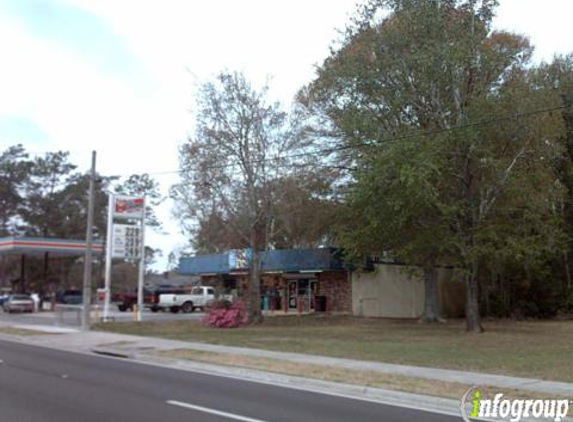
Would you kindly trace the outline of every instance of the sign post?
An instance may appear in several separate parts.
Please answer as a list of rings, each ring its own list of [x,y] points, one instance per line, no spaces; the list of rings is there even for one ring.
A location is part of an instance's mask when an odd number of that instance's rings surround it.
[[[113,227],[113,213],[114,195],[110,193],[108,199],[108,214],[107,225],[106,246],[105,269],[105,294],[103,316],[103,322],[107,322],[109,319],[109,311],[111,296],[111,279],[112,257],[112,247],[113,241],[112,237]]]
[[[145,214],[145,208],[143,207],[141,220],[140,223],[141,232],[140,237],[139,270],[138,284],[137,303],[137,321],[142,321],[143,297],[143,285],[144,277],[145,261],[144,263],[145,257],[144,228]]]
[[[145,248],[144,243],[145,213],[145,202],[144,198],[123,196],[111,194],[109,197],[106,260],[105,285],[106,298],[104,305],[104,321],[109,320],[109,311],[111,292],[111,266],[113,258],[119,258],[138,262],[139,266],[137,290],[138,294],[137,305],[138,303],[137,316],[137,320],[141,322],[141,311],[143,303],[144,259]],[[114,219],[132,220],[136,220],[138,224],[124,224],[114,223]]]

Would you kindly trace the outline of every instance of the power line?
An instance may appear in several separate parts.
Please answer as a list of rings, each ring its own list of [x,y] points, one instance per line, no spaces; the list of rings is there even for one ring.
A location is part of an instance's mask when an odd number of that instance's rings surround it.
[[[350,145],[347,144],[324,148],[318,148],[311,151],[301,152],[280,156],[264,158],[251,161],[253,165],[306,157],[310,155],[329,155],[341,151],[359,148],[375,147],[387,143],[410,139],[419,137],[464,130],[481,126],[491,125],[513,120],[525,118],[540,114],[569,109],[573,106],[563,106],[541,109],[504,116],[495,118],[485,119],[472,123],[444,128],[412,131],[403,135],[389,137],[378,140],[374,142],[361,142]],[[127,177],[136,174],[146,174],[150,176],[163,176],[181,174],[186,172],[178,168],[178,170],[168,170],[164,171],[123,174],[115,174],[112,176],[123,177]],[[207,170],[221,170],[228,168],[234,167],[238,164],[232,163],[210,166],[204,168]],[[319,163],[311,164],[316,167],[346,170],[345,166],[323,164]],[[43,151],[26,151],[34,155],[40,155]],[[75,153],[88,151],[86,150],[73,150],[64,152]],[[48,153],[51,151],[45,151],[42,153]]]
[[[485,119],[475,122],[446,128],[413,131],[402,135],[384,138],[379,140],[374,143],[370,142],[362,142],[350,145],[346,144],[328,148],[316,149],[312,151],[302,152],[281,156],[265,158],[251,161],[252,164],[261,164],[269,162],[273,162],[306,157],[310,155],[329,155],[333,153],[356,148],[376,147],[386,143],[445,133],[465,130],[481,126],[485,126],[529,117],[540,114],[549,113],[554,111],[565,110],[573,107],[573,106],[562,106],[541,109],[504,116],[495,118]],[[170,175],[185,173],[182,169],[177,170],[173,170],[149,173],[139,173],[154,176]],[[227,168],[234,167],[238,164],[232,163],[204,167],[207,170],[221,170]],[[312,166],[327,168],[337,168],[341,166],[325,165],[313,162]],[[121,177],[129,175],[117,175]]]

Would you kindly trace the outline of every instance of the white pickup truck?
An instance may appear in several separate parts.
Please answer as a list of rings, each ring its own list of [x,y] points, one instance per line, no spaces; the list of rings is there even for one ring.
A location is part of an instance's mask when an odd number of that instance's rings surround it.
[[[197,286],[192,289],[190,294],[172,294],[168,293],[160,294],[159,299],[158,307],[162,309],[169,309],[171,312],[176,313],[180,310],[187,314],[198,308],[204,309],[208,304],[216,299],[215,290],[212,286]],[[219,297],[221,299],[231,300],[233,298],[227,294]]]

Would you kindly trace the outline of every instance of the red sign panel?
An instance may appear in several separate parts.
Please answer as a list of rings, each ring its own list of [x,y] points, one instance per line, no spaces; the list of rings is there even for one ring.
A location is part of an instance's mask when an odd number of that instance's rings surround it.
[[[131,197],[123,196],[114,196],[114,217],[120,218],[137,219],[142,219],[144,211],[144,198]]]

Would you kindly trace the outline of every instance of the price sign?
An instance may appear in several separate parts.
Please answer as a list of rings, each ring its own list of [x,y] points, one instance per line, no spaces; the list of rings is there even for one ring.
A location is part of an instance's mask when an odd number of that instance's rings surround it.
[[[113,224],[112,258],[121,258],[130,260],[141,259],[141,229],[139,226],[123,224]]]

